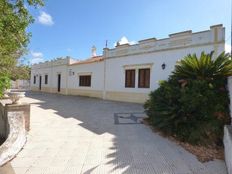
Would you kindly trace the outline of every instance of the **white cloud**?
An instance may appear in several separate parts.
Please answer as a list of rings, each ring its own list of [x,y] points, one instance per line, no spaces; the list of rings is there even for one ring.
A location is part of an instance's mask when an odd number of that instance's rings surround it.
[[[43,57],[43,53],[39,52],[37,52],[31,51],[31,55],[36,58],[40,58]]]
[[[44,61],[43,54],[44,53],[31,51],[31,55],[32,57],[30,61],[32,65],[33,64],[37,63],[42,62]]]
[[[41,58],[34,58],[33,59],[32,58],[30,62],[32,63],[30,64],[35,64],[45,61]]]
[[[231,51],[231,45],[230,45],[226,43],[225,46],[225,51],[226,53],[230,53]]]
[[[43,11],[39,13],[41,14],[38,16],[38,20],[40,24],[41,22],[41,24],[50,26],[54,24],[54,22],[52,16],[47,13]]]
[[[136,41],[128,41],[127,37],[124,36],[118,41],[120,45],[127,44],[133,45],[137,43]],[[118,45],[116,44],[118,43],[114,43],[114,46]]]

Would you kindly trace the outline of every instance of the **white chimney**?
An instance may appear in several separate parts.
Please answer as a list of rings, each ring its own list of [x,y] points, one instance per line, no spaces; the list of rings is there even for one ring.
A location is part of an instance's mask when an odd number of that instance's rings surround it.
[[[92,57],[96,57],[97,56],[96,51],[96,47],[94,45],[92,48]]]

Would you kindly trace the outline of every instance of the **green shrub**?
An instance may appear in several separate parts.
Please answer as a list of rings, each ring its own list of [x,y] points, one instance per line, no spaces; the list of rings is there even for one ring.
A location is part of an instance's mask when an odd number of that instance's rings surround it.
[[[0,98],[2,98],[4,94],[4,92],[5,90],[10,88],[11,83],[10,82],[10,78],[6,75],[1,75],[0,78]]]
[[[207,75],[202,78],[194,78],[200,75],[198,74],[186,76],[183,74],[181,75],[177,73],[178,69],[176,68],[173,73],[167,81],[163,81],[158,89],[150,93],[149,99],[144,106],[147,114],[152,125],[168,135],[174,136],[178,139],[193,144],[203,144],[205,145],[221,143],[223,132],[223,125],[230,123],[229,108],[229,101],[228,92],[225,87],[226,83],[226,76],[220,76],[220,79],[214,78],[214,80],[208,80]],[[179,69],[184,69],[181,64],[178,64]],[[200,72],[204,71],[204,66],[203,66]],[[210,55],[201,54],[207,57]],[[217,61],[217,59],[213,61],[211,62]],[[218,71],[217,67],[215,70]],[[186,60],[184,59],[182,63]]]

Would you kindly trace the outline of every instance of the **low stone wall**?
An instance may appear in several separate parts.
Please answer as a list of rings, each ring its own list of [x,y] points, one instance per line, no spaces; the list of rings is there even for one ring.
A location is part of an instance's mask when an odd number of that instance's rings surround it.
[[[226,125],[224,128],[224,137],[223,142],[224,140],[225,156],[225,160],[228,172],[228,174],[232,174],[232,126],[230,125]]]
[[[0,102],[0,137],[2,138],[6,138],[7,136],[7,131],[6,133],[7,127],[6,129],[7,121],[5,116],[4,118],[5,115],[4,110],[5,112],[4,107]]]
[[[232,76],[228,78],[228,85],[230,100],[230,106],[231,120],[232,118]],[[232,122],[231,121],[231,123],[232,123]]]
[[[7,113],[12,112],[23,112],[24,122],[25,127],[26,131],[29,131],[30,129],[30,105],[26,103],[24,103],[20,104],[6,105],[5,108],[7,112]]]
[[[224,128],[224,140],[223,138],[224,143],[225,155],[225,160],[228,172],[228,174],[232,174],[232,125],[226,125]],[[231,119],[232,117],[232,77],[229,77],[228,80],[228,87],[230,99],[230,107]]]
[[[9,105],[10,101],[8,100],[4,100],[0,102],[0,122],[1,120],[0,129],[0,134],[6,138],[6,140],[0,147],[0,166],[4,165],[5,164],[16,156],[17,154],[23,147],[26,142],[26,133],[30,128],[30,105],[28,104],[16,104],[12,105],[12,104]]]

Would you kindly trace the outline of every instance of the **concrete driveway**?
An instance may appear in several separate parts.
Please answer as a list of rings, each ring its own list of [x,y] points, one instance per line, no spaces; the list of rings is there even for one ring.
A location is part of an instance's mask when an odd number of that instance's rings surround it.
[[[28,93],[24,101],[31,103],[31,130],[28,135],[28,141],[24,148],[15,159],[0,169],[0,174],[77,174],[81,173],[86,174],[94,173],[105,174],[111,173],[140,174],[226,174],[225,163],[218,160],[205,163],[200,162],[192,155],[176,144],[156,134],[147,126],[140,123],[141,117],[144,117],[142,105],[129,103],[106,101],[92,98],[41,93]]]

